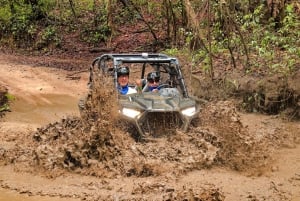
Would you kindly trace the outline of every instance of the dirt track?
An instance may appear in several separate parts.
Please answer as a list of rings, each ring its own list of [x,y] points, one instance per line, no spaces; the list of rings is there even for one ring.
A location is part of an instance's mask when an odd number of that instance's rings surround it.
[[[28,200],[160,200],[183,200],[184,198],[192,200],[191,196],[208,200],[300,200],[300,171],[299,122],[285,122],[277,116],[267,116],[255,114],[246,114],[238,113],[231,102],[223,102],[211,103],[203,107],[203,119],[200,126],[191,129],[189,133],[177,133],[175,137],[145,144],[138,143],[133,140],[122,130],[112,129],[115,135],[112,140],[115,144],[112,150],[116,150],[121,154],[117,156],[107,148],[105,154],[106,163],[93,160],[87,161],[88,165],[77,168],[69,167],[63,168],[57,155],[61,153],[59,147],[63,146],[70,150],[70,144],[74,145],[74,141],[83,141],[94,136],[86,136],[81,133],[74,133],[67,141],[62,139],[53,140],[53,128],[57,128],[62,135],[70,128],[60,128],[70,124],[73,133],[79,128],[73,129],[79,115],[77,108],[78,99],[86,92],[87,73],[76,74],[78,79],[71,79],[69,75],[74,73],[56,69],[13,64],[6,60],[5,56],[0,56],[0,83],[7,87],[16,98],[11,107],[12,112],[6,114],[0,123],[0,134],[1,138],[0,147],[0,200],[14,199],[23,200],[28,196]],[[35,134],[43,140],[37,142],[32,138]],[[39,160],[39,164],[34,163],[34,152]],[[43,132],[35,133],[36,129],[41,127]],[[84,159],[83,152],[79,151],[78,156]],[[135,170],[126,176],[126,170]],[[143,158],[136,150],[143,153]]]

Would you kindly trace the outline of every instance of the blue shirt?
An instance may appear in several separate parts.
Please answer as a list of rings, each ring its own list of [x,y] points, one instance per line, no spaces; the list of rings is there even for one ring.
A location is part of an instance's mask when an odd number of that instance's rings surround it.
[[[120,93],[120,94],[125,95],[126,95],[129,89],[128,85],[125,86],[121,87],[123,86],[119,86],[118,89]]]
[[[137,92],[136,89],[133,88],[128,86],[128,83],[127,85],[122,87],[123,86],[119,86],[118,88],[118,92],[119,90],[120,94],[124,95],[129,94],[136,93]]]

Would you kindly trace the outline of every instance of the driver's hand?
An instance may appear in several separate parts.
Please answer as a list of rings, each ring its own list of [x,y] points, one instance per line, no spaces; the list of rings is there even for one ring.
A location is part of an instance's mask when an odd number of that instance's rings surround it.
[[[135,82],[138,87],[141,87],[142,85],[142,81],[140,79],[136,79]]]
[[[156,89],[153,89],[152,92],[158,92],[160,90]]]

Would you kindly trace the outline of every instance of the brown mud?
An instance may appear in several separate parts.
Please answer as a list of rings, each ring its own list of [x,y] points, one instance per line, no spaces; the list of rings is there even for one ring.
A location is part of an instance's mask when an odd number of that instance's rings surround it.
[[[296,121],[288,121],[279,115],[266,115],[255,113],[246,113],[239,111],[236,101],[225,100],[211,101],[201,105],[200,120],[194,123],[186,134],[180,131],[144,142],[135,141],[129,127],[120,127],[115,109],[115,90],[102,88],[100,83],[97,91],[93,92],[86,112],[80,117],[77,105],[79,98],[87,93],[88,72],[68,71],[40,66],[31,66],[12,62],[2,55],[0,59],[0,82],[15,98],[11,105],[11,112],[6,113],[0,123],[0,134],[1,138],[0,149],[0,187],[7,199],[11,194],[25,196],[26,199],[15,197],[15,200],[119,200],[281,200],[300,200],[300,124]],[[6,200],[0,196],[0,200]]]

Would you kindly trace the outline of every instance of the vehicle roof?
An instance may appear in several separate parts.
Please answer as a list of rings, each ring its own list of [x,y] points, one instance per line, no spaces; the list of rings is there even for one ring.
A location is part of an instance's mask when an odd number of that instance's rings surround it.
[[[108,57],[109,58],[113,60],[117,63],[172,63],[179,64],[179,62],[177,58],[168,56],[164,54],[158,53],[160,54],[152,53],[142,53],[138,54],[103,54],[100,58]]]

